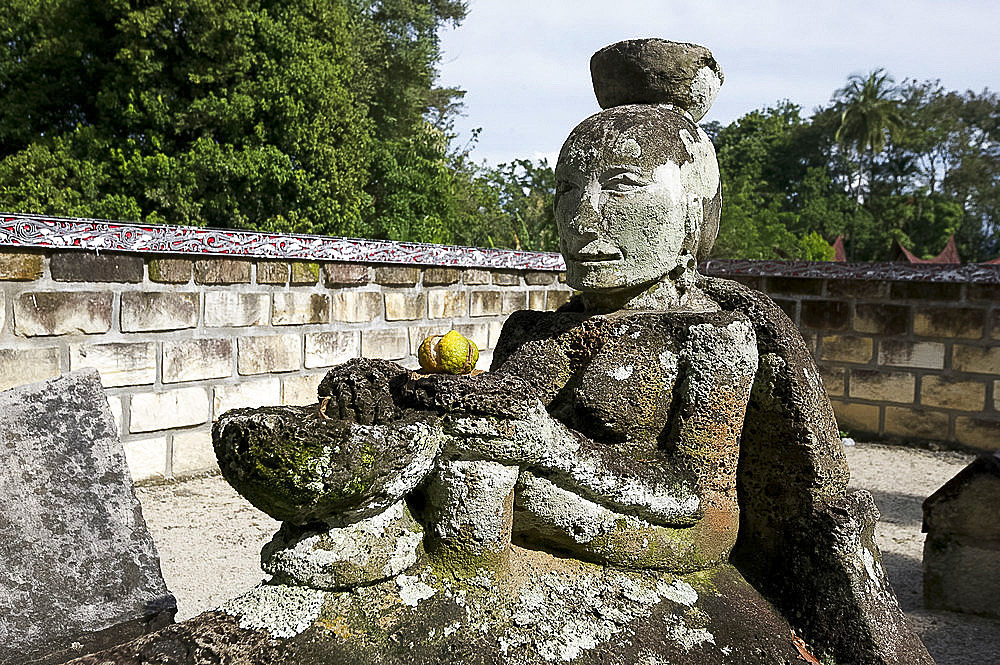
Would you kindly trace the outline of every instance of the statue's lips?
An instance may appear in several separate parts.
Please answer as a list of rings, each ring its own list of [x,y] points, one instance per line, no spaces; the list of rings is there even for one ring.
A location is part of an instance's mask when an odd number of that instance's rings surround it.
[[[621,254],[598,254],[576,255],[570,256],[570,260],[575,263],[582,264],[592,264],[611,263],[620,261],[622,258]]]

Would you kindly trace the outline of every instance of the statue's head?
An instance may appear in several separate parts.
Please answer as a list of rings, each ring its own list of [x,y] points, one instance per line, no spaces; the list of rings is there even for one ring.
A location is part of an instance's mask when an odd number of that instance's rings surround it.
[[[667,105],[632,104],[614,107],[587,118],[571,132],[560,153],[556,169],[555,214],[569,285],[584,292],[634,288],[659,281],[677,271],[692,271],[697,260],[706,257],[717,235],[721,203],[719,171],[714,149],[708,136],[684,113]]]
[[[693,273],[696,261],[707,256],[717,235],[721,203],[719,170],[712,142],[696,123],[710,107],[724,77],[712,54],[702,46],[655,39],[621,41],[597,52],[590,61],[595,91],[603,111],[585,120],[571,132],[560,153],[556,169],[557,190],[555,212],[569,285],[584,292],[598,293],[631,290],[663,281],[666,277]]]

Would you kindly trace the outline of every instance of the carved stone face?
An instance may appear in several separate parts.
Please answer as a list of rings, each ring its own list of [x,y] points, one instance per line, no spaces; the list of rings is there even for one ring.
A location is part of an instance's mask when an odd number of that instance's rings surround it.
[[[693,268],[695,259],[707,254],[716,235],[721,202],[718,165],[710,139],[690,119],[667,106],[633,105],[611,108],[583,121],[570,135],[560,153],[556,169],[557,186],[555,215],[560,237],[560,247],[567,266],[567,284],[584,292],[625,289],[657,282],[679,267]]]

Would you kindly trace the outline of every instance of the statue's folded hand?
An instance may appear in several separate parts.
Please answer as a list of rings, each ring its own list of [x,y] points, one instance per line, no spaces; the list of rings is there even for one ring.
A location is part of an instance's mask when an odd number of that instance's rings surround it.
[[[353,359],[330,370],[319,385],[317,392],[320,400],[320,415],[325,418],[347,420],[366,425],[386,424],[398,418],[401,412],[395,396],[399,394],[399,388],[407,379],[409,371],[395,363],[383,360]]]

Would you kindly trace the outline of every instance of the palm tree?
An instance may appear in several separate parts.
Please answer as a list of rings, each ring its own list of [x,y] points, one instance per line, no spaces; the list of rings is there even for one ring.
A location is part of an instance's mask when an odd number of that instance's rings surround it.
[[[866,77],[859,74],[850,75],[846,86],[835,92],[835,99],[841,111],[840,124],[835,134],[835,140],[844,146],[853,148],[859,156],[858,190],[860,191],[865,178],[865,163],[867,158],[868,191],[864,201],[870,201],[876,155],[882,152],[894,131],[899,130],[903,122],[899,109],[900,100],[899,91],[892,76],[881,67],[869,73]]]

